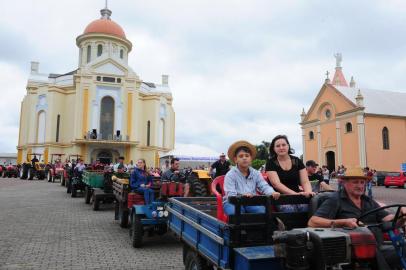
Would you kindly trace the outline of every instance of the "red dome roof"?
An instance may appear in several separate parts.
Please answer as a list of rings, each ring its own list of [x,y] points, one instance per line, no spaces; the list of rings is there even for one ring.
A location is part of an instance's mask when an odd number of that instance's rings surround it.
[[[96,20],[92,22],[85,28],[84,33],[84,34],[93,33],[100,33],[114,35],[124,39],[127,37],[126,36],[122,27],[110,19],[101,18]]]

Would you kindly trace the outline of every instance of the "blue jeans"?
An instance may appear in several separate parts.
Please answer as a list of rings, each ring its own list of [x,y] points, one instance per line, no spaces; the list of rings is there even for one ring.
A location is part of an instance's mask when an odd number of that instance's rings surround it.
[[[307,212],[308,210],[308,205],[306,204],[295,204],[293,205],[289,204],[287,205],[281,205],[277,206],[278,211],[283,212],[289,213],[298,212]]]
[[[153,189],[140,187],[136,189],[137,192],[142,193],[143,193],[146,206],[148,204],[151,204],[154,200],[154,191],[152,190]]]
[[[263,206],[241,206],[241,213],[265,213],[265,207]],[[235,213],[235,206],[232,204],[228,202],[224,202],[223,205],[224,212],[227,216],[236,214]]]

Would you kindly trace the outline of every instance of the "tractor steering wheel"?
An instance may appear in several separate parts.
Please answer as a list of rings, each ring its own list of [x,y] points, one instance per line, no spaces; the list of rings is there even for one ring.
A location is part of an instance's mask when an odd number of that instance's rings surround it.
[[[401,209],[402,207],[406,207],[406,204],[391,204],[393,205],[389,205],[377,208],[369,211],[361,215],[357,220],[357,225],[361,226],[360,225],[361,223],[361,219],[371,214],[381,211],[385,209],[397,207],[396,213],[392,221],[388,222],[382,222],[378,223],[366,224],[364,225],[368,228],[376,227],[380,227],[385,223],[389,225],[384,227],[385,231],[394,230],[399,219],[406,215],[405,214],[401,214]]]

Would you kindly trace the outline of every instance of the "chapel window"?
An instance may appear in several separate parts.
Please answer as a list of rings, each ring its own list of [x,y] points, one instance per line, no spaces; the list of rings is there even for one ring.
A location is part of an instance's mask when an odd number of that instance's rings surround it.
[[[309,140],[314,140],[314,133],[315,132],[311,131],[309,133]]]
[[[346,125],[346,132],[348,133],[352,132],[352,124],[349,122],[347,122]]]
[[[150,146],[150,121],[148,121],[147,124],[147,146]]]
[[[56,133],[56,142],[59,142],[59,138],[60,122],[60,114],[58,114],[57,117]]]
[[[103,47],[100,43],[97,47],[97,55],[98,57],[102,55],[103,51]]]
[[[383,145],[383,149],[387,150],[390,149],[389,142],[389,131],[387,127],[384,127],[382,130],[382,137]]]
[[[87,62],[88,64],[91,60],[91,47],[89,44],[87,47]]]
[[[124,57],[124,51],[122,48],[120,51],[120,58],[123,59]]]

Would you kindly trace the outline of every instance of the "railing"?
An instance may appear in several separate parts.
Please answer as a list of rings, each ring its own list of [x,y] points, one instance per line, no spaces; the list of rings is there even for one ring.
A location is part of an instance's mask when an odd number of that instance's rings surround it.
[[[89,131],[84,135],[84,139],[87,140],[99,140],[118,141],[128,141],[130,140],[128,135],[121,135],[121,134],[117,136],[116,134],[109,134],[107,137],[107,138],[101,133],[95,133],[91,131]]]

